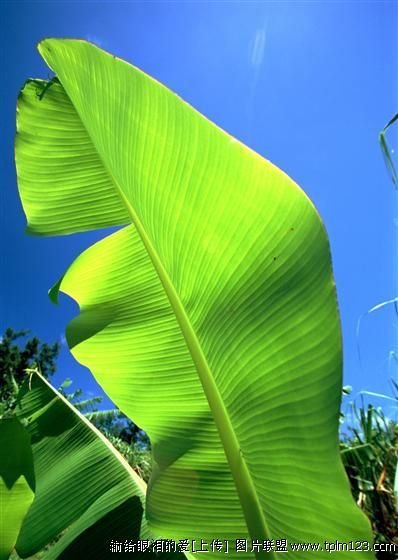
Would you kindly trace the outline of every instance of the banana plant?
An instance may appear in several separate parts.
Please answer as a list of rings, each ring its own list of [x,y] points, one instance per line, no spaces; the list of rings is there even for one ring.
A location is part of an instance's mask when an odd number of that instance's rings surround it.
[[[16,545],[17,552],[23,558],[31,556],[57,540],[46,555],[46,559],[56,559],[62,553],[62,559],[77,558],[76,550],[83,554],[96,553],[96,557],[103,558],[110,554],[110,540],[139,539],[141,529],[145,484],[110,444],[103,435],[36,371],[29,382],[25,383],[18,396],[17,418],[24,423],[31,442],[36,478],[36,496],[22,524]],[[145,536],[148,527],[143,523],[142,531]]]
[[[143,552],[136,549],[138,540],[151,543],[153,539],[143,515],[146,485],[99,431],[65,398],[51,386],[39,372],[35,371],[19,392],[15,418],[0,421],[0,441],[10,453],[2,455],[0,465],[2,478],[14,493],[17,483],[11,484],[20,474],[19,466],[22,458],[24,467],[23,473],[29,486],[29,493],[12,497],[12,512],[1,494],[1,512],[8,529],[13,529],[12,541],[8,536],[10,531],[2,530],[0,540],[2,559],[6,560],[14,544],[19,557],[26,558],[46,549],[43,557],[48,560],[96,557],[100,560],[113,557],[114,552],[125,552],[136,547],[135,556],[141,559]],[[183,558],[182,554],[156,554],[148,547],[145,558]],[[20,522],[13,521],[19,515]],[[36,487],[35,495],[30,489]]]
[[[55,302],[60,290],[78,301],[80,313],[67,327],[67,341],[76,359],[88,367],[116,405],[149,434],[152,443],[154,467],[146,496],[146,517],[153,534],[163,538],[227,542],[230,555],[245,558],[277,558],[277,553],[260,544],[281,538],[291,542],[372,541],[370,525],[351,497],[338,449],[338,426],[342,379],[341,336],[328,239],[319,215],[303,191],[282,171],[212,123],[164,86],[140,70],[83,40],[47,39],[39,43],[39,51],[56,76],[52,81],[29,80],[19,94],[16,145],[16,163],[20,194],[28,222],[28,232],[38,235],[62,235],[120,225],[120,229],[83,252],[49,293]],[[245,551],[233,549],[236,538],[256,542]],[[301,553],[288,549],[287,558],[303,557]],[[372,552],[362,551],[362,557],[373,558]]]
[[[14,417],[0,418],[0,447],[1,451],[0,458],[0,560],[7,560],[15,546],[23,521],[33,501],[35,494],[35,477],[32,452],[28,435],[18,420]]]

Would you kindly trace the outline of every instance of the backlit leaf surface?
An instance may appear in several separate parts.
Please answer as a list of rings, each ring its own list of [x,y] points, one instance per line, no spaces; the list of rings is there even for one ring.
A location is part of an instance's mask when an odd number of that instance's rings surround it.
[[[327,236],[317,212],[302,190],[283,172],[214,125],[162,85],[139,70],[84,41],[51,39],[42,42],[38,50],[59,78],[41,95],[45,83],[30,81],[20,94],[16,156],[20,192],[31,232],[46,235],[70,233],[113,225],[127,226],[88,249],[73,264],[51,295],[59,288],[78,302],[82,313],[68,326],[67,337],[75,357],[89,368],[115,403],[151,436],[155,468],[147,494],[147,517],[154,532],[163,537],[230,541],[230,553],[234,555],[234,539],[286,539],[290,542],[372,540],[369,524],[352,500],[338,452],[338,421],[341,387],[341,337]],[[271,557],[276,554],[249,550],[235,554],[242,558]],[[289,550],[286,558],[303,558],[307,555]]]

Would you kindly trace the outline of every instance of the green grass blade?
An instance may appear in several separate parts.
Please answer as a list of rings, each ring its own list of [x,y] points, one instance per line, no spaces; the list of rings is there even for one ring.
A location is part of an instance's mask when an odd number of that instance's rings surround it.
[[[386,135],[387,131],[398,119],[398,113],[393,116],[380,133],[379,140],[384,160],[388,171],[394,184],[394,185],[398,185],[398,176],[394,161],[392,157],[390,149],[387,142]]]

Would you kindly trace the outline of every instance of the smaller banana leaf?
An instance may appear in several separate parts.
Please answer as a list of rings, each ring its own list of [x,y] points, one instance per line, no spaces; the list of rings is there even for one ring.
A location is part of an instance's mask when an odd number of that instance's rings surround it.
[[[47,547],[46,560],[88,558],[103,559],[113,557],[112,547],[118,546],[123,552],[139,539],[151,540],[144,517],[144,499],[146,486],[143,481],[97,429],[38,373],[21,388],[17,413],[30,435],[36,474],[37,490],[32,506],[23,523],[16,547],[18,554],[24,559]],[[151,554],[145,553],[147,559]],[[135,556],[140,557],[139,551]]]
[[[29,436],[16,417],[0,419],[0,550],[0,560],[7,560],[16,543],[22,522],[34,498],[35,482],[32,453]]]

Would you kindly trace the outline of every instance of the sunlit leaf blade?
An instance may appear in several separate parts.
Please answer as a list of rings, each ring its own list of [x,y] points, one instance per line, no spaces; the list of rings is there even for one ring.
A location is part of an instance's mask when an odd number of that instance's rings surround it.
[[[155,466],[147,501],[147,516],[154,531],[161,536],[192,539],[283,538],[296,542],[371,540],[370,527],[352,499],[338,452],[338,423],[341,388],[341,345],[338,313],[327,238],[318,214],[304,193],[284,173],[211,123],[165,88],[135,68],[83,41],[50,39],[40,43],[40,52],[59,78],[39,101],[31,82],[20,95],[16,158],[20,189],[31,230],[40,233],[67,233],[93,227],[124,224],[126,211],[132,225],[101,241],[78,258],[52,294],[55,299],[58,287],[78,301],[82,312],[68,328],[68,340],[76,357],[90,368],[116,404],[149,433],[153,444]],[[89,176],[94,155],[96,174],[101,171],[107,194],[96,197]],[[45,161],[65,162],[57,171],[56,184],[50,183],[54,168]],[[67,211],[77,196],[80,211]],[[109,196],[109,210],[102,220],[104,200]],[[62,226],[52,217],[55,211],[62,216]],[[242,558],[255,556],[250,551],[236,554]],[[74,127],[66,132],[69,115]],[[81,158],[81,141],[88,153]],[[256,557],[271,556],[261,550]],[[289,551],[287,557],[301,556]]]
[[[37,484],[35,500],[24,521],[16,548],[20,556],[28,557],[50,544],[62,534],[55,547],[50,549],[49,558],[77,559],[76,545],[83,551],[91,548],[96,551],[95,558],[108,558],[111,539],[137,539],[140,535],[149,536],[143,514],[144,483],[96,429],[39,375],[35,374],[31,381],[21,390],[18,412],[19,417],[27,422],[27,430],[31,436]]]
[[[16,139],[19,155],[24,160],[24,171],[19,177],[20,187],[26,191],[23,200],[24,209],[30,217],[28,231],[38,234],[70,233],[76,230],[76,224],[70,224],[70,216],[74,215],[79,222],[79,231],[108,226],[117,223],[129,223],[128,214],[114,197],[113,187],[84,127],[61,87],[56,83],[45,89],[46,82],[39,80],[29,80],[25,85],[22,95],[24,110],[20,112],[18,126],[23,133],[23,142],[18,143],[18,134]],[[36,109],[40,100],[46,109],[46,120],[42,122],[42,116]],[[46,191],[46,210],[44,215],[40,193]],[[29,185],[32,179],[39,190],[24,189],[25,184]],[[65,149],[69,140],[73,140],[73,151]],[[56,127],[52,127],[51,120],[56,115]],[[93,208],[94,199],[96,213],[92,212]],[[37,143],[37,135],[41,139]]]
[[[35,481],[31,446],[29,436],[16,418],[0,419],[0,560],[7,560],[14,547],[24,518],[34,498]]]
[[[143,537],[140,533],[143,510],[142,497],[131,494],[131,484],[128,479],[111,488],[108,492],[101,496],[88,508],[74,525],[66,532],[64,537],[53,546],[45,556],[45,560],[87,558],[114,558],[114,552],[112,552],[112,542],[120,543],[122,551],[129,549],[124,544],[133,541],[137,541]],[[136,557],[142,556],[136,553]],[[145,557],[150,556],[146,553]]]

